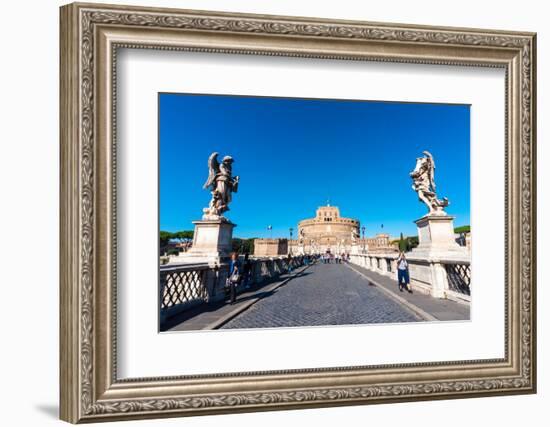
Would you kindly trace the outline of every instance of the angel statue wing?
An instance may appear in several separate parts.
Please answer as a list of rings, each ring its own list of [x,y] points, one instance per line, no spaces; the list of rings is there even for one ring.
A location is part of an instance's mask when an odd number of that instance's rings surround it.
[[[214,184],[216,174],[219,173],[219,163],[217,159],[218,153],[219,152],[213,152],[209,157],[208,161],[209,175],[203,187],[205,190],[209,187]]]
[[[435,164],[433,158],[433,157],[430,152],[426,151],[423,151],[423,155],[424,154],[428,157],[429,161],[429,174],[430,184],[433,190],[434,192],[436,188],[435,181]]]

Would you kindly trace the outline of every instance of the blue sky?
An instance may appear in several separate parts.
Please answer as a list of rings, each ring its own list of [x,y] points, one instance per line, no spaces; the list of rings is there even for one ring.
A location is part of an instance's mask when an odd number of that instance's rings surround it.
[[[318,206],[325,205],[329,198],[331,205],[339,207],[342,216],[359,219],[366,228],[365,234],[369,236],[382,231],[398,236],[401,231],[406,235],[416,235],[415,221],[428,211],[412,189],[409,174],[424,149],[430,151],[434,157],[436,166],[435,174],[438,197],[449,197],[450,203],[447,212],[456,217],[455,226],[470,224],[470,106],[464,105],[405,103],[287,98],[173,94],[159,94],[159,129],[160,229],[168,231],[193,229],[192,221],[201,218],[202,208],[208,205],[210,193],[201,188],[208,175],[207,160],[212,151],[234,157],[233,172],[241,177],[239,189],[226,216],[238,225],[233,232],[235,237],[268,237],[267,225],[273,225],[273,236],[287,237],[289,227],[297,228],[298,220],[313,217]]]

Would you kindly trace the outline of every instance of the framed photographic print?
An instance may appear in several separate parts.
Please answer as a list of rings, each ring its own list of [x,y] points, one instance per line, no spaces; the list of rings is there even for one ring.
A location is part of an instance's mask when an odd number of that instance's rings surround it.
[[[72,423],[84,422],[527,393],[536,391],[536,340],[535,33],[449,28],[75,3],[61,8],[61,418]]]

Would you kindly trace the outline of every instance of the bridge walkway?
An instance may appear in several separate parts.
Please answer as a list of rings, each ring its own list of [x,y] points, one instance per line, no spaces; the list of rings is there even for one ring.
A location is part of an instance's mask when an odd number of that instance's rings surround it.
[[[349,264],[349,267],[384,292],[412,308],[420,314],[424,313],[427,320],[451,321],[454,320],[470,320],[470,305],[466,303],[461,303],[446,299],[433,298],[431,296],[417,291],[410,294],[406,291],[400,292],[398,286],[397,278],[392,278],[369,270],[363,267],[353,264]]]
[[[317,264],[301,267],[291,274],[286,274],[266,285],[243,293],[238,296],[236,304],[221,303],[201,306],[174,319],[168,330],[173,331],[206,330],[215,329],[242,329],[274,327],[313,326],[411,322],[445,320],[469,320],[470,310],[468,305],[436,298],[417,292],[410,294],[406,292],[399,292],[396,280],[373,272],[352,264]]]

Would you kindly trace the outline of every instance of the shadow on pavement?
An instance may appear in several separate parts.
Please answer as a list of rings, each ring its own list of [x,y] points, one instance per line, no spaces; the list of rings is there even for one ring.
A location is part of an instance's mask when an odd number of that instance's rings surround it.
[[[214,312],[223,307],[228,305],[227,295],[225,300],[211,303],[205,303],[175,315],[165,320],[161,325],[160,331],[163,332],[170,330],[172,328],[201,314]],[[252,299],[269,297],[275,293],[277,289],[266,291],[262,291],[262,289],[275,283],[289,279],[288,274],[285,274],[275,279],[267,280],[259,284],[250,286],[250,289],[243,289],[237,296],[236,304],[247,301]],[[306,270],[293,275],[290,280],[312,274],[312,273]]]

